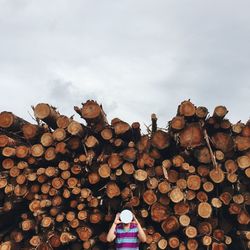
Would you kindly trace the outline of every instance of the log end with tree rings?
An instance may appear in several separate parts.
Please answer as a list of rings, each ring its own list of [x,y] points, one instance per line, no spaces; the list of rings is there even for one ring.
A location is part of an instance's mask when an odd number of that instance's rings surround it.
[[[82,117],[88,121],[95,121],[101,114],[101,109],[100,105],[96,102],[92,100],[88,100],[87,102],[83,104],[81,111],[81,113]]]
[[[191,190],[199,190],[201,185],[201,178],[197,175],[189,175],[187,179],[187,187]]]
[[[52,136],[54,140],[59,142],[64,140],[66,137],[66,131],[62,128],[57,128],[57,129],[53,131]]]
[[[36,157],[40,157],[44,154],[44,150],[45,151],[43,146],[40,144],[34,144],[31,148],[31,152],[32,156]]]
[[[168,244],[167,240],[165,238],[161,238],[158,242],[157,244],[159,249],[163,250],[167,248]]]
[[[189,100],[185,101],[183,101],[178,107],[178,114],[182,116],[189,117],[194,116],[196,112],[196,108],[194,104]]]
[[[101,164],[99,168],[98,169],[98,174],[99,174],[101,178],[108,178],[110,176],[111,172],[111,170],[108,164]]]
[[[120,189],[118,185],[114,182],[109,182],[106,187],[106,191],[107,195],[109,198],[113,198],[120,195]]]
[[[37,118],[42,120],[50,115],[51,110],[50,109],[49,105],[44,103],[40,103],[36,105],[34,109],[34,113]]]
[[[202,244],[205,246],[210,246],[212,243],[212,237],[208,235],[206,235],[202,237]]]
[[[89,227],[83,226],[82,227],[78,227],[76,230],[77,233],[79,237],[82,241],[86,241],[90,239],[93,233],[91,229]]]
[[[180,188],[176,187],[177,188],[173,188],[170,193],[169,196],[172,202],[177,203],[183,200],[184,199],[184,195]]]
[[[172,248],[177,248],[179,246],[180,242],[178,237],[176,236],[171,236],[168,241],[169,246]]]
[[[28,156],[29,152],[29,147],[28,147],[24,145],[21,145],[17,147],[16,150],[16,157],[21,158],[26,158]]]
[[[194,250],[198,249],[198,243],[196,239],[188,239],[187,244],[187,249],[190,250]]]
[[[240,209],[242,210],[238,213],[237,217],[237,221],[241,224],[244,225],[248,225],[250,222],[250,216],[249,212],[245,209]]]
[[[192,123],[188,125],[180,132],[179,136],[180,138],[180,143],[181,147],[186,148],[194,148],[199,146],[203,144],[203,135],[202,130],[199,124],[197,123]]]
[[[161,225],[162,230],[167,234],[169,234],[169,233],[177,231],[179,228],[179,223],[178,219],[174,216],[170,216],[162,222]]]
[[[194,153],[195,156],[200,163],[207,164],[211,162],[211,158],[210,153],[208,147],[204,146],[202,147],[200,147],[195,150]]]
[[[236,136],[235,140],[234,140],[236,148],[240,151],[244,151],[249,149],[250,147],[250,137],[238,136]]]
[[[14,124],[15,116],[10,112],[8,112],[4,111],[0,113],[0,128],[8,128],[12,126]]]
[[[190,207],[189,203],[181,201],[181,202],[176,203],[174,206],[174,211],[176,215],[183,215],[188,214],[189,210],[190,212]]]
[[[216,106],[214,110],[213,115],[216,119],[217,118],[223,119],[228,112],[227,108],[225,106],[219,105],[221,106]]]
[[[209,218],[211,216],[212,212],[212,208],[210,204],[206,202],[201,202],[200,204],[199,202],[198,209],[198,213],[200,217],[205,218]]]
[[[245,155],[241,156],[237,158],[237,163],[239,167],[240,168],[244,170],[245,169],[249,167],[250,167],[250,157],[249,157]]]
[[[201,119],[205,119],[206,118],[208,113],[208,109],[206,107],[200,106],[196,108],[196,112],[195,113],[197,117]]]
[[[225,161],[224,165],[227,172],[227,173],[232,174],[230,173],[235,173],[237,171],[238,167],[237,163],[235,163],[237,162],[231,159],[229,159]]]
[[[47,133],[43,133],[40,139],[41,144],[46,147],[48,147],[52,145],[54,141],[53,136],[53,134],[49,132],[45,132]]]
[[[179,221],[181,226],[185,227],[189,226],[191,220],[189,216],[185,214],[184,214],[179,217]]]
[[[220,167],[218,167],[213,169],[212,169],[209,174],[210,177],[213,182],[218,184],[219,183],[223,182],[225,177],[224,173]]]
[[[142,182],[146,180],[147,180],[148,176],[147,172],[145,170],[139,169],[135,171],[134,175],[133,175],[135,179]]]
[[[211,203],[213,207],[217,208],[221,208],[222,206],[222,202],[219,198],[215,197],[213,199],[212,197]]]
[[[238,175],[235,173],[231,173],[226,175],[227,179],[230,183],[236,183],[238,180]]]
[[[197,235],[197,229],[193,226],[190,225],[188,226],[184,229],[185,233],[186,236],[191,239],[196,237]]]
[[[13,245],[11,241],[4,241],[6,242],[2,242],[0,245],[0,250],[9,250],[13,249]]]
[[[152,145],[156,148],[160,150],[162,150],[166,148],[170,145],[170,137],[168,133],[164,131],[160,130],[158,130],[153,134],[152,139]]]
[[[185,120],[183,116],[176,116],[171,120],[170,124],[171,128],[178,131],[179,130],[183,129],[185,125]]]
[[[131,128],[129,124],[123,121],[119,121],[115,123],[114,126],[114,133],[119,136],[122,135],[126,134],[129,130],[130,131]]]
[[[154,191],[150,190],[146,190],[143,194],[143,199],[146,204],[150,205],[154,204],[157,200],[157,198]]]
[[[164,220],[168,217],[168,214],[167,207],[157,202],[155,203],[151,206],[151,217],[153,221],[160,222]]]
[[[82,124],[80,124],[80,123],[76,121],[73,121],[68,125],[67,130],[71,135],[77,135],[82,136],[84,134],[84,130]]]

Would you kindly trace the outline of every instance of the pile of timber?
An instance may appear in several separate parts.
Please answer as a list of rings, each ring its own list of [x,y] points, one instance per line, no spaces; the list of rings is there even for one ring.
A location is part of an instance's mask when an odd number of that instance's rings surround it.
[[[210,116],[206,107],[197,107],[189,100],[183,101],[178,107],[176,116],[170,121],[165,129],[157,128],[157,117],[153,114],[146,134],[142,134],[139,122],[128,123],[118,118],[108,122],[103,107],[93,100],[88,100],[79,107],[73,107],[83,120],[79,122],[58,112],[56,108],[42,102],[33,107],[36,124],[32,124],[15,115],[11,112],[4,111],[0,113],[0,250],[20,249],[29,250],[68,249],[72,250],[87,249],[115,249],[115,244],[106,242],[106,236],[116,214],[123,207],[130,207],[142,225],[147,235],[147,242],[141,245],[142,249],[190,249],[246,249],[250,244],[249,216],[250,194],[250,121],[233,124],[225,117],[228,111],[225,106],[217,106]]]

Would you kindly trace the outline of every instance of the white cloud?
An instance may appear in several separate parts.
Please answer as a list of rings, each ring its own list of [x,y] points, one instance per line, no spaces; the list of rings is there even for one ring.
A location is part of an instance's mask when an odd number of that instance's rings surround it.
[[[106,1],[81,1],[57,0],[52,2],[47,0],[39,1],[14,1],[0,0],[0,72],[1,110],[9,110],[24,118],[29,120],[30,106],[42,102],[47,102],[57,107],[61,113],[69,115],[74,113],[73,106],[79,106],[88,99],[95,99],[102,104],[110,120],[116,116],[129,122],[138,121],[149,125],[151,113],[157,113],[159,126],[164,127],[175,114],[178,106],[184,99],[190,99],[197,105],[207,106],[211,114],[216,105],[226,105],[229,111],[228,118],[234,122],[241,120],[245,122],[249,117],[250,103],[248,99],[249,95],[250,67],[250,17],[248,12],[250,5],[249,1],[216,1],[198,2],[193,0],[185,1],[146,0]]]

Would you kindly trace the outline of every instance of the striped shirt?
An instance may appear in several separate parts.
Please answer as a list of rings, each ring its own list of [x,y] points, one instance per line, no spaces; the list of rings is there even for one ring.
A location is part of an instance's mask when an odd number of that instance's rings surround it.
[[[127,230],[125,230],[122,223],[120,224],[118,224],[115,231],[116,237],[116,250],[139,250],[139,246],[138,231],[137,225],[133,223],[130,223],[130,228]]]

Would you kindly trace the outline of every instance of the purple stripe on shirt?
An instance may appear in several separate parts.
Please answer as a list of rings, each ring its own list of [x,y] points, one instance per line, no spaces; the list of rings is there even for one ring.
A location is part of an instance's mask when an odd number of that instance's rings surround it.
[[[116,246],[118,248],[126,248],[124,247],[128,248],[132,248],[130,249],[136,248],[140,245],[137,243],[117,243]]]

